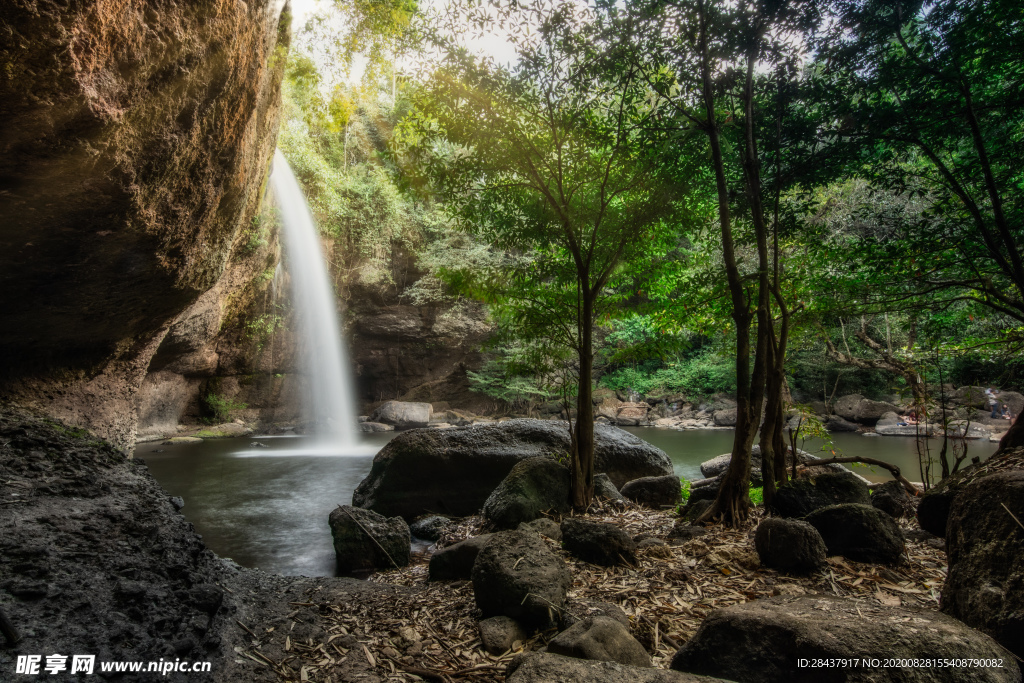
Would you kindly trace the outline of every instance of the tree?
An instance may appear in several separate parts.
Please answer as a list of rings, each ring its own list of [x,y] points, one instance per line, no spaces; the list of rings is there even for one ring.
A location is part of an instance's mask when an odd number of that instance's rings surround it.
[[[1011,0],[925,2],[919,1],[837,0],[829,4],[837,21],[817,42],[819,52],[814,77],[821,138],[840,171],[862,175],[880,189],[917,195],[928,205],[918,221],[908,221],[893,239],[867,238],[861,248],[864,266],[876,274],[872,298],[881,303],[892,293],[939,294],[947,301],[975,300],[1015,321],[1006,338],[1020,337],[1024,319],[1024,190],[1019,161],[1024,151],[1024,96],[1020,87],[1024,71],[1019,49],[1024,39],[1024,8]],[[1014,425],[1003,444],[1024,445],[1024,426]]]
[[[699,521],[717,518],[734,525],[746,519],[751,504],[748,497],[752,445],[758,430],[767,388],[770,400],[762,444],[765,472],[776,472],[774,452],[783,449],[782,433],[785,355],[791,311],[782,294],[781,251],[778,246],[778,197],[782,188],[778,172],[771,188],[775,193],[775,221],[771,224],[765,208],[766,190],[763,180],[761,145],[766,115],[758,103],[763,97],[763,79],[756,78],[756,68],[766,64],[794,74],[795,51],[783,40],[784,34],[802,31],[816,20],[810,2],[742,2],[734,6],[717,5],[706,0],[654,2],[645,8],[644,54],[650,54],[648,77],[651,86],[671,99],[679,128],[700,131],[707,136],[716,191],[722,256],[736,338],[737,418],[730,466],[723,479],[716,500]],[[752,273],[743,273],[736,217],[748,223],[752,235],[756,264]],[[777,329],[773,314],[773,304],[781,312]],[[765,486],[769,498],[774,490],[774,479]],[[751,331],[756,321],[752,364]],[[774,163],[779,166],[780,151],[777,143]],[[780,463],[778,473],[785,478],[785,467]]]
[[[633,69],[616,68],[615,45],[598,31],[589,12],[572,3],[549,4],[539,1],[504,10],[537,17],[536,31],[516,38],[520,61],[513,71],[498,69],[455,49],[447,52],[443,64],[431,74],[418,97],[418,113],[405,119],[402,154],[427,168],[460,224],[510,255],[501,267],[485,272],[450,273],[454,281],[514,311],[521,328],[549,341],[550,354],[569,349],[575,359],[576,415],[571,427],[572,503],[578,509],[588,508],[593,495],[594,425],[592,404],[595,322],[615,316],[625,270],[637,270],[669,244],[666,217],[673,211],[672,187],[663,174],[646,123],[662,105]]]

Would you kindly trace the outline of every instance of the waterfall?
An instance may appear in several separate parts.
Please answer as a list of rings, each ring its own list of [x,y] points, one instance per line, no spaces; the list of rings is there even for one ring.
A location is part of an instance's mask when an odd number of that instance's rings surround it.
[[[351,453],[357,450],[357,421],[348,358],[341,336],[333,286],[326,267],[317,229],[301,189],[282,151],[276,150],[271,180],[282,218],[285,256],[292,285],[293,302],[298,320],[304,370],[310,386],[308,411],[325,446],[335,447],[343,453]]]

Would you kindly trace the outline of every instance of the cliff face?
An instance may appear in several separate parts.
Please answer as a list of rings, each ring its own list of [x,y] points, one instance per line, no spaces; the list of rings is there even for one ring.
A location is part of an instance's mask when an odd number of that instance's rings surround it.
[[[252,249],[252,228],[275,143],[288,22],[280,20],[283,2],[276,0],[152,0],[132,4],[117,0],[84,0],[68,3],[9,0],[0,19],[0,354],[0,393],[18,403],[33,405],[54,416],[88,428],[127,450],[135,440],[137,394],[150,362],[173,327],[185,338],[187,325],[208,336],[230,307],[223,298],[275,263],[275,244]]]

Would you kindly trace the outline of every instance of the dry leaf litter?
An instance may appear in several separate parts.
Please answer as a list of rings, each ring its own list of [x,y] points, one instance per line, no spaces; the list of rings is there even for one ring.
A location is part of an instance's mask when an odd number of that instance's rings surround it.
[[[571,613],[577,600],[595,600],[617,604],[629,617],[633,633],[652,655],[656,667],[665,668],[678,647],[694,634],[703,619],[714,609],[770,596],[818,593],[872,600],[885,605],[936,608],[947,568],[945,554],[938,544],[908,539],[903,563],[896,567],[854,562],[833,556],[821,570],[805,578],[761,568],[753,545],[753,532],[764,513],[757,509],[743,528],[709,527],[706,534],[674,546],[667,543],[677,518],[671,514],[622,503],[595,504],[587,518],[617,524],[635,539],[654,538],[667,542],[639,549],[636,566],[603,567],[581,562],[561,550],[559,543],[545,539],[568,562],[573,580],[569,596]],[[340,683],[344,681],[501,681],[508,662],[519,652],[542,647],[556,632],[540,633],[499,656],[491,656],[481,647],[472,584],[468,581],[433,583],[426,581],[430,551],[414,554],[411,566],[371,575],[368,588],[333,600],[323,586],[309,592],[307,602],[297,602],[285,625],[253,630],[241,624],[253,638],[253,647],[238,653],[275,672],[281,681]],[[481,532],[482,519],[472,516],[449,528],[438,544],[440,548]],[[320,637],[296,637],[295,625],[300,624]],[[900,522],[908,529],[917,527],[916,522]]]

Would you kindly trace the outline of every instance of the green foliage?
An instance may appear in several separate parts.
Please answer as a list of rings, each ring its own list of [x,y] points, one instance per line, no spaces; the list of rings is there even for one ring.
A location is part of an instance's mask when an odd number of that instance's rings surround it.
[[[246,403],[223,397],[215,393],[210,393],[203,400],[206,408],[211,414],[206,421],[210,423],[222,423],[228,421],[231,416],[231,412],[244,409],[248,406]]]
[[[763,487],[751,487],[748,492],[748,496],[752,505],[757,506],[763,505],[764,501],[763,496]]]
[[[260,352],[275,332],[283,326],[284,320],[280,314],[265,313],[247,321],[244,327],[245,333],[248,338],[256,342],[256,353]]]
[[[690,397],[703,397],[718,393],[731,393],[736,390],[734,362],[721,355],[721,351],[710,346],[706,346],[688,358],[682,357],[666,362],[657,361],[645,363],[638,366],[620,368],[601,376],[600,385],[615,390],[628,390],[647,395],[662,393],[680,393]]]
[[[681,499],[683,506],[687,503],[690,496],[691,488],[691,482],[685,478],[681,478]]]

